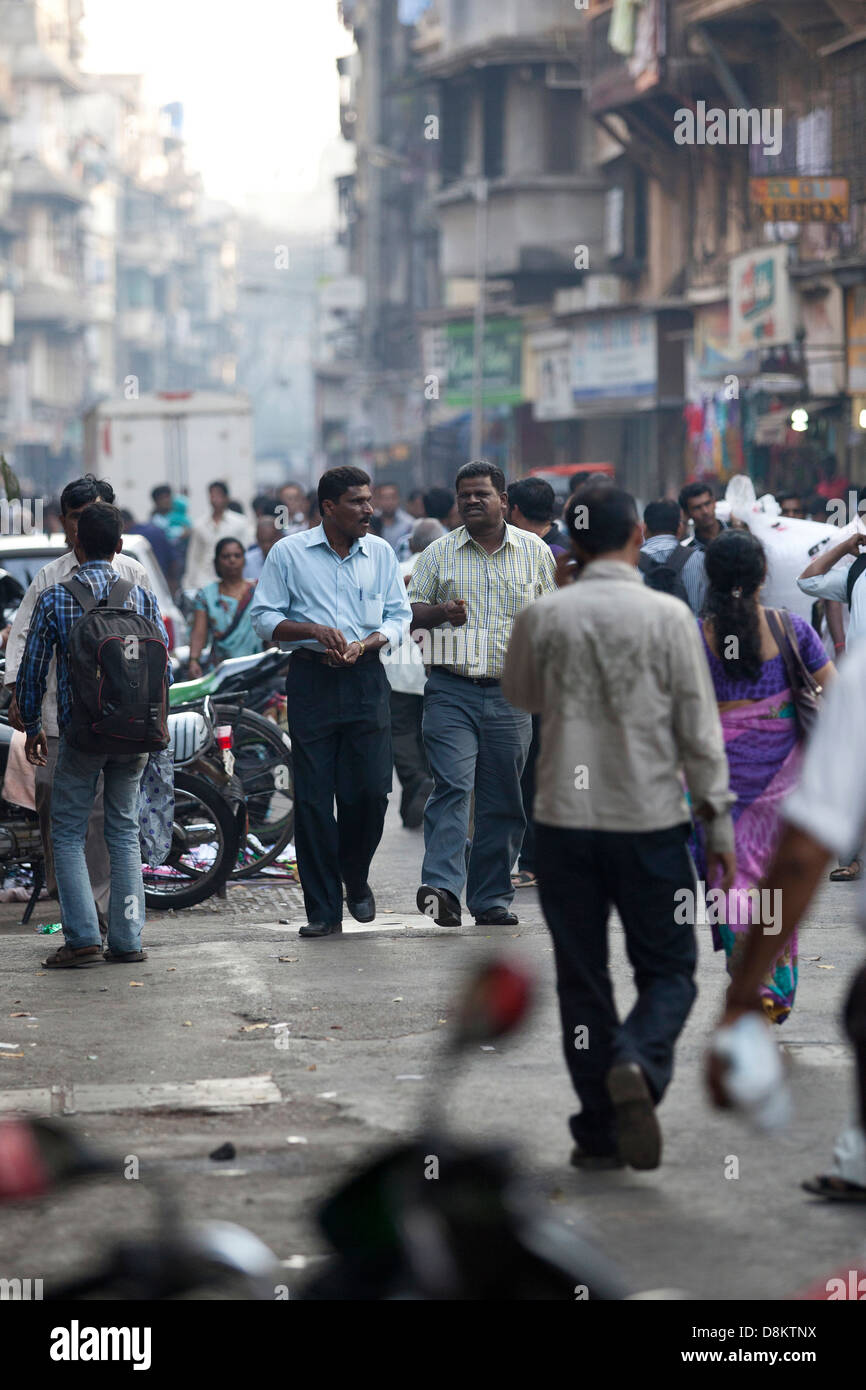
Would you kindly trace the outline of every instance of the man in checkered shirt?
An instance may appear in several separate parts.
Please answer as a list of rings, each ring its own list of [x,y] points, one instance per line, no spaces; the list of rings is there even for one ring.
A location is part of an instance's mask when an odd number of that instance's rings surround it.
[[[142,961],[141,933],[144,922],[144,899],[138,829],[138,793],[147,755],[90,754],[71,747],[63,736],[71,720],[72,702],[68,656],[70,633],[85,609],[72,594],[57,583],[42,592],[35,607],[16,684],[17,707],[27,735],[26,756],[36,767],[47,762],[47,741],[42,725],[42,704],[52,655],[57,652],[58,720],[60,740],[51,807],[51,830],[65,944],[44,962],[45,969],[86,967],[99,960],[101,949],[99,923],[85,857],[85,837],[100,771],[104,779],[105,832],[112,868],[106,961]],[[122,544],[122,518],[117,508],[99,500],[84,508],[78,522],[75,553],[80,565],[76,578],[90,588],[99,602],[120,577],[111,563]],[[168,649],[169,641],[153,594],[134,584],[125,603],[157,625]]]

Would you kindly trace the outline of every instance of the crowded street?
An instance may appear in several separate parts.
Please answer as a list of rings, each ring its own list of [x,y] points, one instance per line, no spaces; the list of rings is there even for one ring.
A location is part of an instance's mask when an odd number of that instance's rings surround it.
[[[372,883],[382,906],[374,930],[349,922],[340,941],[299,943],[300,894],[290,888],[231,888],[226,901],[152,919],[148,961],[134,973],[141,990],[94,970],[75,978],[71,992],[39,973],[32,932],[16,927],[11,907],[2,908],[2,1041],[16,1041],[24,1057],[4,1062],[1,1106],[9,1106],[11,1089],[61,1086],[82,1132],[119,1155],[140,1158],[142,1182],[158,1169],[168,1175],[189,1215],[236,1221],[260,1235],[285,1263],[285,1281],[295,1296],[328,1249],[314,1222],[315,1207],[352,1169],[415,1129],[429,1097],[451,1009],[470,964],[501,948],[527,964],[537,979],[538,1003],[524,1030],[487,1052],[478,1048],[448,1088],[448,1123],[461,1138],[515,1145],[523,1176],[556,1219],[583,1232],[615,1261],[632,1290],[670,1289],[699,1300],[777,1300],[802,1290],[858,1254],[858,1234],[850,1209],[810,1199],[799,1183],[824,1167],[851,1088],[851,1064],[838,1023],[847,979],[860,956],[854,886],[828,884],[814,905],[801,939],[802,982],[795,1028],[783,1041],[796,1093],[796,1117],[789,1133],[773,1140],[756,1137],[734,1119],[711,1111],[702,1087],[705,1046],[725,988],[725,972],[705,933],[700,943],[701,992],[679,1045],[677,1073],[661,1112],[665,1135],[664,1165],[657,1173],[576,1173],[568,1167],[563,1115],[570,1105],[568,1076],[561,1058],[550,945],[534,890],[519,897],[520,926],[493,933],[467,925],[457,932],[427,923],[414,906],[420,836],[402,828],[392,804]],[[9,1266],[65,1273],[94,1256],[110,1228],[101,1187],[50,1203],[40,1224],[24,1209],[5,1219]],[[612,931],[612,970],[618,998],[626,1009],[634,993],[619,933]],[[254,1105],[237,1089],[210,1106],[200,1083],[244,1081],[257,1092]],[[132,1193],[123,1213],[130,1230],[149,1219],[149,1197]],[[227,1142],[237,1151],[228,1162],[208,1157]],[[288,1046],[275,1046],[275,1025],[287,1024]],[[726,1178],[731,1157],[739,1159],[739,1178]],[[198,1086],[197,1100],[183,1099],[183,1088]],[[65,1236],[59,1249],[54,1229],[58,1220]]]

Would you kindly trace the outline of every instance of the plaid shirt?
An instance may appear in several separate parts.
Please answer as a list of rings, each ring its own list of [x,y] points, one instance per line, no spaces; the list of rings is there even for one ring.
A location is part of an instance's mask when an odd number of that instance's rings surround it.
[[[441,604],[450,600],[463,599],[467,606],[467,625],[454,631],[453,639],[431,643],[430,665],[441,666],[459,675],[501,677],[514,619],[518,613],[542,595],[556,591],[554,558],[549,547],[538,536],[506,524],[502,545],[491,555],[472,539],[464,525],[433,542],[419,555],[409,586],[409,603]],[[442,632],[443,638],[453,630],[447,627]]]
[[[29,736],[38,733],[42,726],[41,710],[49,665],[56,647],[58,656],[58,726],[61,732],[70,721],[72,701],[68,663],[68,645],[72,627],[84,611],[77,599],[58,583],[41,592],[35,607],[16,683],[16,696],[22,721]],[[119,576],[106,559],[84,562],[75,576],[88,585],[98,600],[104,597]],[[135,584],[125,604],[157,624],[168,649],[170,644],[154,595]],[[169,664],[168,674],[170,683],[173,675]]]

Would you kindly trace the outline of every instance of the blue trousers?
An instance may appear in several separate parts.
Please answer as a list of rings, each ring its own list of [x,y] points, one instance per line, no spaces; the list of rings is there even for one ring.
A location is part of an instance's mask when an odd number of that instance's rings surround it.
[[[110,858],[110,893],[108,917],[108,945],[116,954],[141,950],[141,934],[146,916],[139,841],[138,791],[147,756],[119,756],[85,753],[70,747],[61,736],[51,799],[51,825],[55,870],[65,942],[72,949],[101,944],[99,922],[85,856],[85,841],[100,772],[104,782],[104,834]]]
[[[521,794],[521,776],[531,741],[531,717],[507,703],[499,686],[482,687],[442,670],[434,670],[428,679],[424,694],[423,737],[435,786],[425,809],[424,833],[426,850],[421,880],[432,887],[445,888],[459,899],[466,885],[467,907],[474,916],[496,907],[507,907],[512,901],[511,871],[518,854],[526,825]],[[475,794],[474,830],[467,871],[466,846],[472,790]]]

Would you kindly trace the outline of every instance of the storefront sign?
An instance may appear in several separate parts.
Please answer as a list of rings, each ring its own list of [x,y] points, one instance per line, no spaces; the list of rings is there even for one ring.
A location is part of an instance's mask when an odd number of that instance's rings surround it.
[[[447,406],[462,408],[470,407],[473,401],[475,325],[470,319],[448,323],[429,335],[427,350],[428,370],[437,373],[439,397]],[[519,404],[522,399],[522,324],[516,320],[500,318],[488,320],[485,328],[483,362],[483,391],[485,406]]]
[[[847,321],[848,343],[847,347],[848,369],[848,394],[866,394],[866,285],[861,285],[847,290]]]
[[[633,313],[588,319],[574,329],[572,357],[572,394],[575,404],[630,398],[639,401],[654,401],[657,392],[658,362],[656,321],[654,315]]]
[[[731,314],[731,351],[735,353],[778,345],[790,344],[794,335],[792,305],[788,267],[788,246],[782,245],[750,251],[730,261],[729,299]]]
[[[827,223],[834,224],[848,222],[850,213],[850,180],[843,178],[818,178],[772,177],[773,178],[750,178],[750,199],[754,216],[765,222]]]
[[[574,416],[574,399],[572,393],[572,334],[564,332],[537,333],[530,340],[533,363],[534,394],[533,417],[542,421],[565,419]]]
[[[693,348],[694,364],[698,377],[704,380],[720,381],[732,374],[742,377],[751,377],[759,371],[759,355],[755,352],[736,352],[731,347],[730,314],[728,303],[703,306],[695,309]]]

